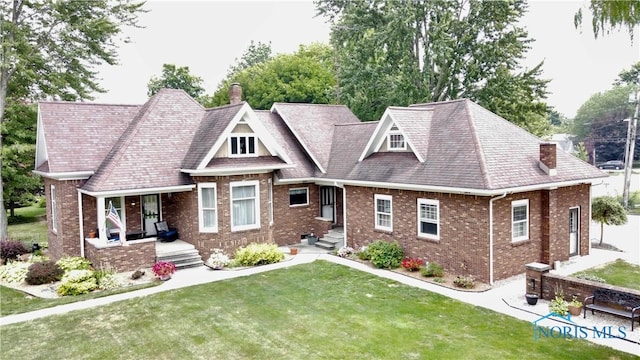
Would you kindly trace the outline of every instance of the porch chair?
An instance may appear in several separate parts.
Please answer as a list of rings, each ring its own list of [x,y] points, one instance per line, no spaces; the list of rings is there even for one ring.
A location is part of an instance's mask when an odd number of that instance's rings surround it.
[[[154,224],[157,232],[157,237],[159,241],[164,242],[171,242],[178,239],[178,232],[176,228],[169,228],[166,221],[161,221]]]

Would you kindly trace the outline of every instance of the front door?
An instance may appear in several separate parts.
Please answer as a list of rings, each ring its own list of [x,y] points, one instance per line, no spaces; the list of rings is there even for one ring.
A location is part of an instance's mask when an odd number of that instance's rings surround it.
[[[569,249],[569,255],[571,256],[578,255],[579,243],[579,208],[577,207],[575,208],[571,208],[569,214],[569,242],[570,240]]]
[[[152,195],[146,195],[142,196],[142,210],[144,231],[146,232],[146,236],[152,236],[156,235],[155,223],[159,221],[159,195],[156,194]]]
[[[335,223],[335,215],[334,217],[335,209],[335,188],[331,186],[320,186],[320,205],[321,217],[328,219]]]

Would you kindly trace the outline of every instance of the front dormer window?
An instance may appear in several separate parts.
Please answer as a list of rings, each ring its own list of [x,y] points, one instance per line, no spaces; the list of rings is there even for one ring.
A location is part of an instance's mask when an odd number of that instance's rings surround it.
[[[388,134],[388,138],[389,150],[406,150],[406,143],[404,139],[404,136],[398,131],[393,131]]]
[[[256,154],[255,137],[254,135],[238,135],[234,134],[230,136],[230,152],[231,156],[251,156]]]

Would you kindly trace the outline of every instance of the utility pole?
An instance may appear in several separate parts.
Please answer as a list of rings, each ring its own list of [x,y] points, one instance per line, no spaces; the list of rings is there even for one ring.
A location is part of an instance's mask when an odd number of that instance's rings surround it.
[[[633,117],[629,120],[626,145],[625,148],[625,168],[624,179],[623,202],[624,209],[628,209],[629,194],[633,162],[636,139],[637,120],[639,116],[640,106],[639,92],[638,85],[640,85],[640,77],[637,81],[636,88],[634,96],[635,110]]]

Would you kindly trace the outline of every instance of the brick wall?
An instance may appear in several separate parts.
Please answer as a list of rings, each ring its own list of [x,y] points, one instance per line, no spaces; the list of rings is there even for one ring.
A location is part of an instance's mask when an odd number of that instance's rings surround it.
[[[357,248],[379,239],[401,243],[407,255],[441,263],[448,273],[466,275],[471,274],[482,281],[489,281],[489,197],[484,197],[347,186],[347,239],[349,245]],[[541,261],[546,255],[545,263],[551,264],[556,260],[567,260],[569,256],[569,208],[580,206],[580,255],[588,255],[589,221],[589,184],[550,190],[512,194],[494,202],[494,280],[504,279],[522,273],[524,264]],[[440,201],[440,240],[436,241],[417,237],[417,198],[435,199]],[[529,199],[529,240],[512,242],[511,201]],[[384,194],[393,196],[393,233],[375,230],[375,225],[374,194]]]
[[[49,254],[52,260],[57,260],[64,256],[80,256],[80,244],[78,210],[78,195],[77,188],[81,186],[85,182],[82,180],[59,181],[45,178],[44,183],[46,200],[46,211],[47,217]],[[56,232],[53,231],[52,216],[51,185],[55,185],[56,203]]]
[[[94,267],[99,267],[107,265],[120,271],[133,271],[142,268],[147,268],[152,267],[156,259],[155,242],[151,241],[147,242],[128,242],[129,246],[118,246],[103,248],[97,248],[85,240],[85,257],[91,261]]]
[[[171,204],[167,204],[167,210],[172,209],[176,224],[179,224],[180,239],[193,244],[202,256],[205,261],[216,247],[222,249],[227,253],[233,254],[238,247],[245,246],[251,243],[267,243],[274,242],[272,230],[269,221],[268,188],[268,180],[273,174],[254,174],[238,176],[204,177],[193,178],[197,182],[215,182],[217,191],[218,221],[218,233],[199,233],[197,198],[198,194],[197,189],[187,193],[174,194]],[[231,232],[230,182],[241,181],[251,181],[254,180],[259,181],[260,221],[260,229]],[[167,218],[171,218],[168,211]]]
[[[489,281],[488,199],[480,197],[409,191],[347,186],[347,239],[349,246],[357,248],[379,239],[387,241],[397,240],[403,247],[407,256],[418,257],[426,261],[434,261],[440,263],[448,273],[466,275],[472,274],[482,281]],[[436,241],[417,237],[417,198],[440,200],[440,240]],[[374,194],[386,194],[392,196],[393,218],[393,233],[385,232],[374,229]]]
[[[321,235],[326,229],[315,218],[319,216],[319,186],[312,184],[298,184],[294,185],[273,185],[274,209],[274,241],[280,245],[296,244],[300,242],[302,236],[313,232]],[[304,206],[297,206],[291,207],[289,204],[289,188],[309,187],[309,204]]]
[[[571,301],[574,294],[580,301],[584,301],[585,298],[593,295],[593,291],[597,288],[614,290],[632,294],[640,297],[640,291],[632,289],[580,279],[572,278],[560,275],[548,273],[543,273],[542,276],[541,299],[552,300],[559,293],[563,294],[566,301]]]

